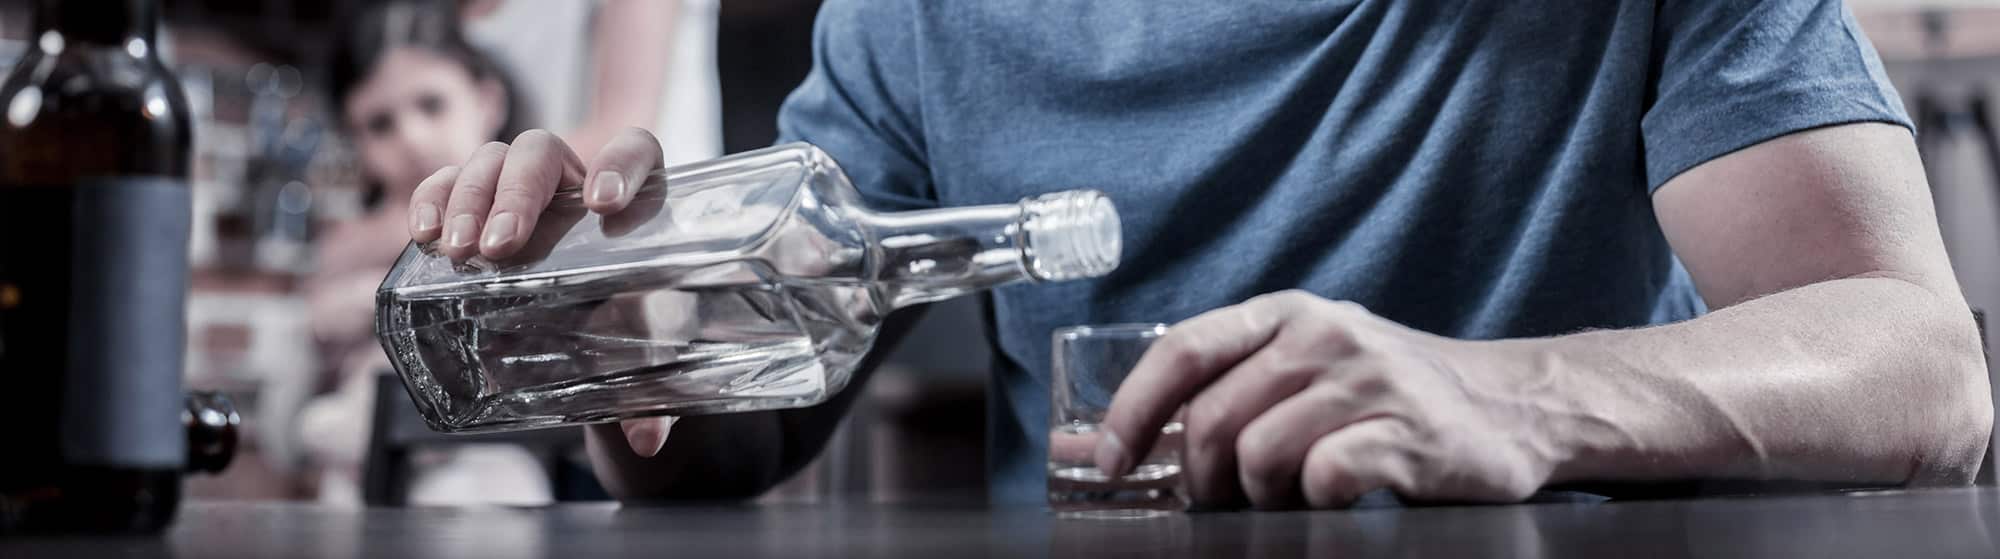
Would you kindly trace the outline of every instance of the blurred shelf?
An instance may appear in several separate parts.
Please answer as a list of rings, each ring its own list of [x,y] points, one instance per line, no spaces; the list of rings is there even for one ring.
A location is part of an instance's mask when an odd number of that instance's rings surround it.
[[[6,39],[0,39],[0,75],[7,73],[18,58],[22,55],[25,50],[25,42]]]
[[[196,266],[191,272],[190,291],[198,293],[261,294],[269,295],[290,294],[296,291],[301,280],[298,274],[280,271]]]
[[[308,62],[322,57],[327,46],[333,44],[330,36],[336,15],[364,0],[165,0],[162,19],[169,25],[191,29],[203,28],[231,36],[233,41],[259,53],[259,58],[292,63]]]
[[[1858,21],[1885,61],[1892,62],[1932,59],[1965,59],[2000,58],[2000,1],[1980,1],[1893,2],[1878,0],[1871,2],[1852,2]]]

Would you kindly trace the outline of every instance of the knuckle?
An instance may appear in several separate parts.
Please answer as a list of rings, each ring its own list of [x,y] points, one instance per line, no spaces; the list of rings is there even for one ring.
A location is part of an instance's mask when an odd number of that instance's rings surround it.
[[[655,140],[654,135],[649,131],[643,128],[632,126],[628,126],[619,131],[619,136],[629,139],[642,140],[650,142]]]
[[[1259,312],[1272,313],[1282,313],[1290,310],[1298,304],[1300,298],[1305,292],[1295,289],[1289,289],[1256,296],[1246,301],[1243,306]]]
[[[1244,302],[1247,304],[1267,304],[1276,302],[1284,297],[1290,290],[1270,292],[1254,296]]]
[[[1338,301],[1324,305],[1317,305],[1313,307],[1316,312],[1310,313],[1306,323],[1319,330],[1330,332],[1338,332],[1344,334],[1349,330],[1350,316],[1340,309]]]
[[[528,188],[518,183],[509,187],[500,189],[495,195],[494,204],[495,208],[512,208],[517,209],[534,208],[541,204],[542,200],[532,194]]]
[[[1160,339],[1156,344],[1157,351],[1161,352],[1165,362],[1176,372],[1185,371],[1199,368],[1204,359],[1201,352],[1194,344],[1186,334],[1177,335],[1175,331],[1170,330],[1168,334]]]
[[[1253,429],[1244,431],[1237,439],[1234,449],[1236,453],[1239,467],[1244,476],[1255,479],[1274,480],[1278,477],[1286,474],[1288,469],[1279,453],[1282,445],[1280,441],[1266,431]]]
[[[1214,463],[1218,461],[1224,447],[1218,445],[1213,442],[1219,438],[1213,435],[1213,429],[1198,426],[1190,424],[1184,427],[1184,437],[1181,442],[1184,460],[1190,465]]]
[[[448,189],[455,180],[446,180],[453,179],[454,172],[447,172],[441,171],[419,182],[413,196],[419,197],[435,195]]]
[[[1310,341],[1318,352],[1340,359],[1349,359],[1361,356],[1366,350],[1352,332],[1331,318],[1321,317],[1312,321]]]
[[[1274,332],[1284,318],[1283,309],[1267,304],[1260,304],[1252,303],[1241,306],[1227,316],[1234,322],[1233,327],[1241,332]]]
[[[1436,424],[1420,411],[1407,410],[1393,414],[1394,419],[1385,430],[1389,435],[1389,441],[1412,468],[1426,466],[1434,463],[1443,464],[1451,462],[1451,456],[1463,455],[1462,450],[1473,450],[1463,447],[1464,442],[1442,434],[1430,426]]]
[[[1229,432],[1227,423],[1230,417],[1231,412],[1226,402],[1221,402],[1214,398],[1199,398],[1189,404],[1186,419],[1187,437],[1191,443],[1204,448],[1227,448],[1233,433]]]
[[[1440,483],[1437,477],[1434,457],[1429,453],[1406,446],[1402,446],[1388,450],[1397,459],[1386,461],[1388,470],[1383,475],[1388,484],[1395,489],[1406,494],[1436,496]]]
[[[1348,381],[1349,389],[1355,397],[1363,401],[1379,399],[1394,392],[1398,389],[1392,377],[1373,367],[1365,367],[1357,370],[1348,375]]]
[[[558,138],[555,134],[544,129],[537,128],[523,131],[514,138],[513,142],[518,145],[550,143]]]
[[[1336,312],[1355,314],[1365,314],[1368,312],[1366,307],[1357,302],[1350,300],[1342,299],[1340,300],[1326,300],[1322,302],[1327,305]]]
[[[1301,289],[1293,288],[1271,293],[1264,297],[1265,304],[1287,312],[1306,307],[1321,299],[1311,292]]]
[[[1393,420],[1383,427],[1383,432],[1387,434],[1377,451],[1395,458],[1394,464],[1402,465],[1401,469],[1413,471],[1423,470],[1434,464],[1448,461],[1445,454],[1444,444],[1439,441],[1427,430],[1413,428],[1409,420]]]
[[[1324,461],[1313,465],[1301,477],[1300,483],[1302,491],[1315,508],[1325,508],[1341,504],[1346,500],[1345,496],[1352,474],[1343,464],[1332,461]]]
[[[1263,360],[1260,366],[1247,372],[1263,377],[1266,382],[1276,381],[1280,383],[1291,384],[1290,381],[1310,378],[1323,368],[1321,364],[1314,362],[1312,359],[1300,356],[1296,352],[1284,351],[1282,355]]]
[[[641,151],[640,155],[644,155],[650,158],[660,150],[660,144],[656,136],[643,128],[633,127],[627,127],[620,131],[614,138],[613,142],[629,144],[633,149]]]
[[[501,175],[499,188],[500,192],[515,191],[530,193],[536,191],[538,186],[550,184],[560,180],[560,167],[553,162],[542,159],[520,159],[525,153],[517,150],[514,155],[515,159],[509,161],[506,168]]]
[[[444,201],[450,193],[450,183],[438,181],[427,181],[418,184],[416,188],[412,191],[411,198],[413,202],[430,202],[434,203]]]
[[[1508,501],[1518,501],[1526,499],[1532,495],[1543,483],[1541,479],[1526,468],[1515,468],[1509,472],[1502,482],[1502,499]]]
[[[481,145],[475,152],[474,159],[495,159],[504,158],[509,148],[508,144],[504,142],[494,141]]]
[[[490,198],[496,188],[495,184],[477,179],[473,177],[461,177],[452,187],[453,199],[483,199]]]

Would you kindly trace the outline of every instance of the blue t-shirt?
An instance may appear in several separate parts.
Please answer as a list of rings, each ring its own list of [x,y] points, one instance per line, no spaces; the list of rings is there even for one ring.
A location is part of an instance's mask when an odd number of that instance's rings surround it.
[[[992,497],[1003,502],[1042,498],[1051,329],[1073,324],[1180,320],[1263,293],[1292,288],[1360,303],[1381,316],[1436,334],[1475,339],[1553,335],[1593,328],[1622,328],[1688,319],[1705,307],[1659,231],[1650,192],[1694,165],[1777,136],[1818,126],[1865,121],[1908,123],[1900,102],[1849,12],[1837,1],[1668,1],[1568,0],[1512,2],[1082,0],[1063,2],[828,0],[816,21],[813,71],[784,104],[779,123],[783,139],[814,142],[836,158],[873,206],[886,210],[1005,203],[1035,194],[1074,188],[1101,188],[1115,201],[1123,218],[1124,262],[1113,274],[1096,280],[1006,287],[992,294],[998,367],[990,431]]]

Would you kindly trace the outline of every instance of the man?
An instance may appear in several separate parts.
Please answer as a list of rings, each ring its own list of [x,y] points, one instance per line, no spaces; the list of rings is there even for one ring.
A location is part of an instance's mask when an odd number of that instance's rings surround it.
[[[873,205],[885,209],[994,203],[1061,188],[1100,187],[1121,206],[1127,245],[1123,267],[1101,280],[1002,289],[993,295],[1002,402],[994,417],[994,498],[1007,502],[1039,499],[1050,329],[1069,324],[1184,319],[1145,357],[1116,397],[1096,460],[1111,471],[1128,468],[1171,414],[1186,406],[1189,487],[1202,503],[1336,507],[1379,488],[1417,499],[1512,501],[1550,484],[1589,481],[1780,479],[1911,485],[1966,484],[1978,466],[1993,419],[1976,331],[1944,253],[1906,117],[1860,32],[1839,2],[1137,2],[1012,3],[829,0],[816,23],[815,69],[782,109],[783,137],[814,142],[835,156]],[[587,167],[548,133],[530,133],[425,180],[413,205],[412,235],[455,256],[511,254],[558,183],[581,182],[592,209],[616,212],[632,195],[629,181],[658,163],[656,143],[641,133],[615,138]],[[846,398],[815,409],[723,416],[641,422],[590,430],[599,477],[622,499],[754,495],[811,459],[847,402]]]

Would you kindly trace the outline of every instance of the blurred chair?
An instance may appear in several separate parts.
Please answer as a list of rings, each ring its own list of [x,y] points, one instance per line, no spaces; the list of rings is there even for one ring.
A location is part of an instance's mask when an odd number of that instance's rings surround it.
[[[378,375],[369,442],[364,460],[362,480],[364,502],[371,506],[402,506],[406,504],[414,469],[410,460],[414,451],[425,448],[438,448],[469,444],[508,444],[521,446],[536,456],[549,476],[555,501],[605,499],[589,470],[572,464],[566,457],[583,445],[583,434],[575,428],[559,428],[503,433],[460,435],[437,433],[428,427],[410,400],[400,378],[390,371]]]
[[[937,304],[919,324],[918,332],[894,350],[888,360],[866,385],[854,387],[865,391],[817,460],[765,496],[770,500],[786,502],[841,502],[978,501],[984,498],[986,472],[984,439],[989,359],[977,297]],[[364,503],[373,506],[405,506],[414,470],[410,459],[416,450],[468,444],[510,444],[523,447],[536,456],[548,474],[555,501],[607,499],[590,470],[567,458],[584,443],[580,431],[571,427],[520,432],[456,435],[433,432],[424,422],[397,375],[388,371],[379,374],[361,483]]]
[[[924,315],[896,347],[877,346],[890,352],[866,384],[848,388],[864,391],[814,463],[765,495],[764,500],[775,502],[983,502],[986,488],[985,436],[989,374],[992,355],[985,329],[985,297],[962,297],[929,305]]]

